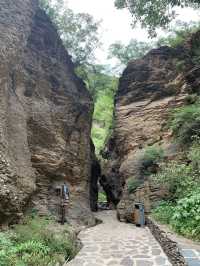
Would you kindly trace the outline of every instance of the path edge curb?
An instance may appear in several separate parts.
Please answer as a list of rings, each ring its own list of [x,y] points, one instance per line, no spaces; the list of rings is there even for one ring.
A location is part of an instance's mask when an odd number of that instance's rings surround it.
[[[175,242],[171,239],[169,237],[165,231],[161,230],[154,220],[148,217],[146,220],[147,224],[148,227],[155,238],[159,243],[167,256],[172,265],[173,266],[188,266],[188,265],[185,259],[181,253],[177,243]]]

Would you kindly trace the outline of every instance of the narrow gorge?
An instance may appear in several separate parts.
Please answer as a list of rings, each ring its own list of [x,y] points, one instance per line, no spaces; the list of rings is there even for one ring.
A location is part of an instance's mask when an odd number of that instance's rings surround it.
[[[139,58],[129,62],[118,81],[118,77],[107,67],[87,64],[77,65],[66,47],[66,43],[58,26],[38,0],[0,0],[0,188],[0,266],[60,266],[64,265],[93,266],[119,265],[130,266],[182,266],[199,264],[187,264],[186,260],[200,261],[200,244],[192,241],[199,241],[200,231],[199,222],[200,152],[200,125],[199,121],[200,109],[200,30],[193,31],[181,44],[174,46],[158,46]],[[136,223],[136,203],[144,208],[143,222]],[[167,222],[161,226],[154,216],[160,211]],[[186,238],[186,246],[180,246],[179,241],[180,235]],[[181,170],[170,175],[166,167]],[[174,222],[180,218],[182,213],[185,220],[181,225]],[[192,251],[196,257],[186,258],[187,250]],[[194,220],[194,228],[187,225],[187,219]],[[91,79],[95,88],[91,90],[90,85]],[[89,24],[90,18],[82,14]],[[164,182],[159,182],[160,174]],[[177,141],[182,137],[185,142]],[[190,216],[190,211],[197,216]],[[177,209],[181,212],[176,216]],[[62,10],[57,13],[62,16]],[[170,218],[174,219],[170,225]]]

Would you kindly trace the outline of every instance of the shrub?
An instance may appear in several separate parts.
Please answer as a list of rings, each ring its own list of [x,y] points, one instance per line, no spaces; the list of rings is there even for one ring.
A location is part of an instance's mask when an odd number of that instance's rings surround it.
[[[129,193],[130,194],[134,192],[141,184],[141,181],[131,178],[127,181],[128,194]]]
[[[186,39],[187,39],[194,33],[198,30],[199,30],[199,23],[194,22],[184,23],[180,21],[176,21],[178,22],[170,29],[169,30],[169,34],[165,37],[160,38],[157,43],[158,46],[168,46],[176,48],[177,47],[184,44]]]
[[[194,104],[196,103],[198,99],[198,95],[196,94],[190,94],[185,97],[185,102],[187,105]]]
[[[160,203],[159,206],[152,211],[152,215],[154,219],[164,224],[169,224],[170,222],[170,220],[174,212],[174,205],[172,203],[163,201],[163,202]]]
[[[7,233],[0,233],[0,250],[4,248],[10,248],[12,246],[12,242],[10,238],[10,235]]]
[[[200,171],[200,144],[199,140],[196,139],[196,140],[190,148],[189,151],[188,155],[188,159],[192,161],[191,162],[193,169],[197,171],[199,175]]]
[[[176,66],[176,70],[179,72],[183,72],[185,70],[186,66],[185,65],[185,61],[183,60],[179,60],[181,61],[177,61]]]
[[[162,148],[156,145],[152,145],[154,146],[150,146],[146,148],[144,153],[143,158],[144,164],[150,164],[155,163],[161,160],[164,156],[164,152]]]
[[[98,195],[98,201],[101,202],[107,202],[107,198],[105,192],[99,192]]]
[[[10,235],[7,233],[0,233],[0,266],[4,266],[9,265],[10,259],[10,257],[8,251],[12,248],[13,244],[10,238]]]
[[[159,206],[152,211],[152,217],[156,220],[164,224],[169,224],[174,231],[182,235],[195,240],[200,240],[200,188],[196,188],[185,197],[181,199],[176,203],[165,202],[161,202]]]
[[[194,239],[200,240],[200,189],[197,189],[192,192],[186,197],[182,199],[177,202],[177,206],[174,209],[174,213],[173,215],[170,223],[175,230],[177,232],[187,237],[190,237]]]
[[[141,156],[142,168],[141,170],[143,174],[148,175],[154,173],[156,172],[151,170],[153,169],[148,169],[154,165],[157,165],[164,157],[164,152],[162,148],[156,145],[154,145],[146,148],[143,155]]]
[[[182,162],[174,161],[164,165],[161,169],[160,172],[153,176],[154,181],[165,186],[169,189],[171,203],[167,202],[163,203],[155,209],[154,209],[152,214],[155,219],[163,223],[169,224],[177,233],[193,239],[200,240],[200,145],[198,127],[200,127],[200,105],[197,101],[197,103],[177,109],[173,114],[171,125],[174,135],[180,143],[190,145],[186,157],[182,158]]]
[[[199,181],[199,177],[198,173],[194,170],[191,164],[189,165],[183,163],[171,162],[169,163],[163,167],[159,173],[153,176],[153,179],[155,182],[163,185],[169,189],[171,199],[173,200],[184,197],[185,196],[190,192],[198,185]]]
[[[41,218],[37,216],[34,218],[32,218],[28,216],[29,217],[26,217],[23,223],[23,224],[16,225],[14,229],[15,234],[13,236],[14,240],[19,243],[29,241],[31,238],[31,240],[44,241],[46,240],[46,236],[48,232],[48,226],[52,221],[49,220],[44,218]]]
[[[71,238],[67,226],[64,230],[55,232],[53,230],[55,226],[53,220],[49,220],[44,218],[37,217],[33,218],[28,217],[22,225],[17,225],[13,230],[8,233],[0,233],[0,266],[53,266],[57,264],[62,265],[66,259],[72,259],[76,252],[76,245],[75,241]]]
[[[176,140],[180,143],[186,145],[191,144],[194,138],[195,137],[200,136],[200,103],[199,103],[189,105],[176,109],[172,114],[172,116],[170,120],[170,127]]]

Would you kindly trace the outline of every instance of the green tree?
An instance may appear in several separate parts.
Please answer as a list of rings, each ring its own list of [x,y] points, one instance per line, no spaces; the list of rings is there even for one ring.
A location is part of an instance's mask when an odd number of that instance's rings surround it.
[[[141,1],[135,0],[115,0],[115,6],[120,9],[123,8],[127,8],[133,16],[133,25],[136,25],[138,21],[139,22],[141,23],[142,27],[144,27],[148,29],[149,33],[151,36],[155,36],[156,29],[160,27],[166,29],[171,21],[176,18],[175,17],[176,13],[175,8],[178,7],[184,8],[189,6],[194,7],[199,7],[200,3],[200,0],[163,0],[139,0]]]
[[[115,83],[116,78],[112,75],[107,74],[107,70],[106,66],[102,65],[96,65],[98,64],[94,65],[81,66],[76,69],[76,72],[80,78],[81,77],[84,80],[88,89],[93,97],[93,98],[96,103],[97,97],[101,94],[99,93],[103,92],[107,91],[108,93],[113,95],[116,89],[116,81]]]
[[[112,130],[113,120],[114,98],[118,83],[118,78],[109,75],[104,72],[101,72],[94,75],[95,74],[90,75],[91,80],[94,84],[93,85],[95,88],[95,108],[93,118],[92,134],[92,138],[96,148],[96,152],[98,156],[99,155],[101,150],[103,149],[106,142]]]
[[[96,49],[100,46],[99,33],[100,21],[95,21],[91,15],[84,13],[75,13],[64,4],[64,0],[40,0],[40,4],[41,8],[45,10],[55,25],[62,40],[65,47],[71,56],[75,66],[77,75],[82,78],[85,82],[88,89],[91,93],[94,99],[96,99],[97,89],[101,87],[97,84],[97,80],[103,67],[94,64],[95,60],[95,53]]]
[[[127,65],[127,63],[131,60],[137,59],[143,57],[149,50],[153,48],[153,44],[135,40],[137,39],[132,39],[129,43],[128,45],[125,45],[120,42],[113,43],[109,48],[109,54],[108,58],[117,58],[122,65]]]
[[[172,47],[176,47],[179,45],[183,44],[188,37],[191,36],[192,33],[196,32],[199,28],[199,22],[194,22],[192,21],[188,23],[187,22],[177,21],[174,27],[172,27],[169,31],[169,35],[166,37],[162,37],[158,39],[157,45],[160,46],[166,45]]]
[[[78,66],[85,64],[93,63],[95,60],[95,50],[100,46],[99,33],[100,21],[95,21],[93,17],[86,13],[75,13],[70,9],[66,7],[63,0],[40,0],[40,5],[46,12],[50,17],[53,22],[57,28],[64,45],[72,57],[74,64]]]

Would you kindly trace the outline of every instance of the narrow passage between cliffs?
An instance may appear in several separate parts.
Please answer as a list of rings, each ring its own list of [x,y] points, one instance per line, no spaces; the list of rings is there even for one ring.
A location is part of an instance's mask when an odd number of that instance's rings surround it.
[[[121,223],[116,219],[116,211],[105,211],[97,213],[96,218],[101,219],[102,223],[94,227],[87,229],[79,234],[79,237],[82,242],[83,247],[74,260],[64,265],[66,266],[121,266],[169,266],[171,265],[159,244],[153,237],[148,228],[139,228],[131,224]]]

